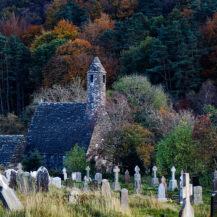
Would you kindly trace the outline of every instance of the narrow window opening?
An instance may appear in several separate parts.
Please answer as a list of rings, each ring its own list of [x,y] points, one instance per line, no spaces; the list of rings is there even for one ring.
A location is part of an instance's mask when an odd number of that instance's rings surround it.
[[[106,80],[106,76],[104,75],[103,75],[103,82],[104,84]]]
[[[93,81],[93,75],[91,75],[90,78],[91,84]]]

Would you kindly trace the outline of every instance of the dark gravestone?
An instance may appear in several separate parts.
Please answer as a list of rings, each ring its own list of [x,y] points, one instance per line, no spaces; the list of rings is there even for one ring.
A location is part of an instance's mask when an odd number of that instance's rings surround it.
[[[73,187],[73,183],[71,178],[67,178],[69,179],[66,179],[66,187],[71,188]]]
[[[48,192],[49,190],[49,175],[48,170],[44,167],[43,166],[39,168],[37,172],[36,179],[36,192],[42,191],[43,192]]]
[[[211,198],[211,217],[217,217],[217,194],[213,194]]]
[[[192,182],[193,186],[200,186],[199,180],[199,176],[193,176],[192,178]]]
[[[92,180],[90,183],[90,189],[91,191],[95,191],[98,190],[98,182],[96,180]]]
[[[11,171],[10,178],[9,187],[15,190],[17,189],[17,180],[16,182],[17,173],[15,171]]]

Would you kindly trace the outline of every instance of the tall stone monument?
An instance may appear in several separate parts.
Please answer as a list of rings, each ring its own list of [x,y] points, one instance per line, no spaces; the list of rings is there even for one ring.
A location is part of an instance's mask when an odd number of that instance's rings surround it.
[[[151,182],[152,186],[158,186],[159,184],[159,179],[158,179],[156,174],[157,172],[157,168],[155,165],[152,169],[154,176],[152,179],[152,184]]]
[[[114,177],[113,190],[116,191],[120,190],[119,175],[120,170],[118,166],[115,166],[113,170],[114,174]]]
[[[169,187],[168,190],[173,191],[178,188],[177,180],[175,178],[175,174],[176,170],[174,166],[171,168],[172,177],[169,183]]]
[[[86,168],[86,178],[87,182],[91,181],[90,174],[90,167],[88,165]]]
[[[158,187],[158,200],[161,202],[165,202],[167,201],[167,197],[166,196],[167,191],[166,187],[167,189],[166,181],[165,177],[162,177],[161,179],[161,183]]]
[[[67,180],[67,171],[65,167],[64,167],[62,171],[63,175],[64,181]]]
[[[142,193],[141,180],[141,174],[138,172],[140,172],[140,168],[137,166],[135,167],[134,182],[135,191],[137,194],[141,194]]]
[[[192,184],[190,184],[190,180],[189,173],[184,173],[183,176],[183,197],[185,200],[185,204],[184,202],[181,210],[179,214],[179,217],[194,217],[194,210],[190,202],[190,197],[193,195]]]
[[[111,199],[111,192],[110,185],[107,179],[103,179],[102,181],[101,192],[102,197],[104,197],[106,199]]]
[[[179,191],[179,203],[182,204],[183,204],[183,189],[182,191],[183,185],[183,176],[184,172],[182,169],[180,175]]]

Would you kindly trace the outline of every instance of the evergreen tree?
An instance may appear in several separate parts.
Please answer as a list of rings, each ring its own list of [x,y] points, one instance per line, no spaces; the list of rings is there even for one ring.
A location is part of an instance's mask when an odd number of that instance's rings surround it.
[[[150,18],[155,17],[153,16],[158,16],[162,15],[163,8],[161,7],[163,7],[162,2],[161,0],[140,0],[139,3],[139,7],[141,12],[142,12],[147,16]]]
[[[67,3],[62,5],[62,11],[56,13],[60,19],[64,19],[69,21],[73,23],[74,25],[78,26],[82,26],[88,19],[88,13],[86,7],[81,7],[77,4],[73,3],[73,1],[71,0],[67,0]]]

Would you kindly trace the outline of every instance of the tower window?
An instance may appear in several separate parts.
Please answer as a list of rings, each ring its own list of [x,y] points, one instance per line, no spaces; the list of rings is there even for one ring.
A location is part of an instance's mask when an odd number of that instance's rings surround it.
[[[90,78],[91,84],[93,81],[93,75],[91,75]]]
[[[106,76],[104,75],[103,75],[103,82],[104,84],[106,80]]]

